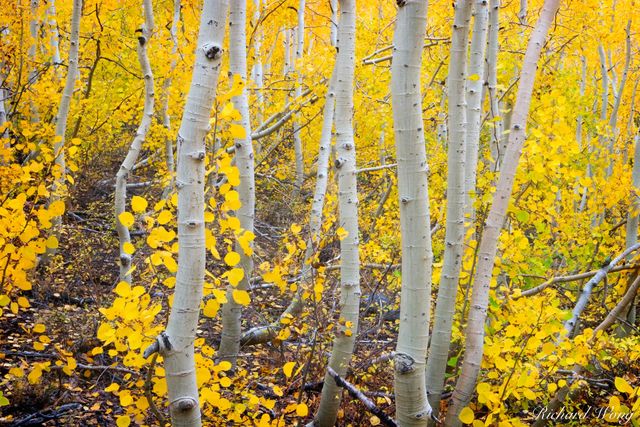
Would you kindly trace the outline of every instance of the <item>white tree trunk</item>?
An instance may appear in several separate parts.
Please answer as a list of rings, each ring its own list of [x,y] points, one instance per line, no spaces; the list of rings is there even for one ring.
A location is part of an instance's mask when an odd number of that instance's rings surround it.
[[[330,40],[332,47],[337,47],[337,42],[338,20],[338,0],[330,0],[331,13],[331,22],[330,27],[331,25]]]
[[[449,141],[448,148],[447,202],[444,258],[436,305],[434,324],[426,370],[426,384],[429,401],[437,416],[441,394],[443,387],[448,357],[458,284],[462,262],[464,235],[464,215],[465,193],[464,179],[465,169],[465,151],[467,120],[467,107],[465,98],[466,64],[469,28],[472,6],[472,0],[460,0],[455,3],[455,13],[450,50],[449,77],[447,82],[449,115],[448,120]]]
[[[331,355],[328,364],[338,375],[345,378],[352,355],[358,329],[360,293],[358,206],[356,163],[356,150],[353,131],[353,94],[355,63],[355,38],[356,4],[355,0],[340,0],[340,16],[338,34],[338,52],[336,62],[336,98],[335,115],[336,137],[336,158],[335,163],[338,182],[340,225],[349,234],[340,241],[341,256],[340,316],[345,321],[337,326]],[[315,420],[315,426],[330,427],[334,425],[336,420],[341,398],[341,389],[328,372],[325,376],[320,404]]]
[[[466,340],[465,355],[460,376],[457,382],[445,423],[446,426],[457,426],[461,424],[458,416],[460,412],[469,402],[474,392],[483,354],[483,341],[491,277],[495,259],[499,237],[513,189],[514,179],[526,134],[526,126],[536,74],[537,65],[542,47],[545,42],[548,32],[559,6],[559,0],[545,0],[539,19],[531,35],[523,62],[519,86],[513,113],[512,125],[508,145],[493,201],[486,222],[478,253],[478,260],[465,336]]]
[[[613,171],[613,167],[615,159],[613,155],[615,142],[617,140],[618,132],[618,114],[627,80],[632,57],[631,34],[631,20],[629,20],[626,27],[626,40],[625,63],[621,80],[619,85],[615,91],[614,96],[614,104],[608,124],[610,129],[608,150],[609,152],[609,163],[607,167],[607,177],[611,176]]]
[[[145,22],[142,28],[142,32],[138,39],[137,52],[145,86],[143,115],[135,136],[123,161],[116,175],[115,194],[115,207],[116,229],[119,240],[119,246],[120,280],[131,284],[131,268],[132,256],[125,251],[125,245],[131,241],[128,227],[123,224],[119,218],[120,214],[126,211],[127,187],[127,179],[137,160],[153,118],[155,96],[154,91],[154,80],[147,52],[147,47],[154,30],[154,21],[151,0],[143,0],[144,17]]]
[[[252,80],[254,81],[256,88],[256,95],[258,106],[256,117],[256,122],[258,127],[262,125],[263,121],[264,96],[263,91],[264,81],[264,76],[262,60],[262,40],[263,36],[260,28],[258,28],[255,33],[254,44],[254,64],[252,70]],[[258,24],[261,13],[261,0],[253,0],[254,8],[253,23],[254,27]]]
[[[170,34],[172,42],[171,61],[169,72],[163,83],[162,94],[162,100],[160,114],[164,128],[169,132],[171,128],[171,118],[169,112],[170,89],[172,84],[172,78],[177,64],[178,42],[177,35],[181,12],[181,0],[174,0],[173,7],[173,13],[172,24],[170,30]],[[167,198],[173,189],[174,185],[175,162],[174,158],[173,139],[168,135],[165,140],[165,162],[168,172],[172,177],[163,192],[163,198]]]
[[[206,249],[205,242],[204,204],[205,160],[205,139],[210,127],[209,120],[216,93],[217,82],[221,65],[221,59],[229,0],[205,0],[203,5],[191,84],[178,134],[177,152],[178,230],[179,254],[174,298],[166,330],[144,353],[145,358],[158,351],[163,357],[168,390],[169,407],[173,427],[199,427],[201,422],[194,356],[194,343],[204,282]]]
[[[497,86],[497,68],[499,44],[500,4],[500,0],[491,0],[489,14],[489,23],[487,53],[486,57],[487,71],[487,90],[489,99],[490,115],[493,127],[490,138],[490,146],[492,162],[489,170],[497,172],[499,169],[501,159],[506,149],[506,145],[503,138],[503,121]]]
[[[232,98],[234,108],[240,112],[241,120],[239,124],[245,129],[245,138],[235,139],[235,161],[239,171],[240,179],[238,190],[241,206],[236,213],[243,231],[253,233],[254,227],[255,201],[254,162],[247,91],[245,86],[241,94]],[[222,336],[218,354],[221,359],[230,361],[234,367],[240,347],[242,306],[233,299],[234,286],[229,285],[227,289],[227,303],[222,306]],[[235,0],[231,3],[230,20],[230,73],[240,75],[244,82],[247,76],[246,39],[246,0]],[[234,250],[240,254],[240,266],[244,271],[244,276],[236,288],[240,290],[248,290],[250,285],[249,281],[253,271],[253,258],[245,252],[237,242]]]
[[[475,217],[475,211],[474,207],[476,188],[476,180],[479,146],[482,118],[482,93],[484,85],[483,75],[486,49],[489,13],[488,0],[475,0],[473,13],[474,22],[470,50],[470,60],[468,66],[467,100],[468,104],[467,111],[467,126],[465,150],[465,209],[466,230],[474,227]]]
[[[432,254],[428,186],[428,167],[423,127],[421,86],[420,82],[423,46],[427,20],[427,2],[423,0],[410,0],[403,3],[398,10],[394,35],[394,46],[391,70],[391,89],[396,150],[402,246],[402,282],[400,302],[400,324],[395,356],[395,374],[396,418],[400,426],[424,426],[432,412],[427,396],[425,382],[425,366],[429,335]]]
[[[74,0],[73,5],[70,38],[70,46],[66,79],[55,122],[55,131],[56,141],[54,144],[54,149],[56,176],[50,198],[51,203],[61,199],[66,185],[66,166],[64,149],[68,115],[78,72],[79,38],[82,7],[82,0]],[[62,222],[62,216],[52,218],[52,235],[59,237]],[[45,259],[54,252],[48,250]]]
[[[56,19],[56,15],[55,0],[50,0],[50,4],[48,9],[47,14],[49,18],[48,22],[50,34],[50,46],[52,51],[51,56],[52,61],[57,73],[58,67],[62,63],[61,59],[59,47],[59,34]]]
[[[301,269],[301,280],[304,284],[311,277],[312,267],[309,261],[316,251],[320,236],[322,217],[328,181],[328,165],[331,152],[331,144],[335,102],[336,67],[335,65],[326,95],[323,113],[323,121],[319,146],[316,182],[309,223],[309,236],[304,260]],[[282,328],[282,320],[299,316],[304,306],[302,298],[302,287],[298,286],[296,293],[288,306],[275,322],[269,325],[256,327],[246,332],[241,339],[242,345],[251,345],[268,342],[274,339]]]
[[[301,97],[302,89],[302,76],[299,62],[303,59],[304,48],[305,20],[305,0],[299,0],[297,18],[298,16],[298,24],[296,32],[297,37],[295,55],[294,65],[297,75],[297,81],[295,91],[295,97],[297,101]],[[304,164],[303,145],[297,120],[292,120],[295,158],[295,172],[294,195],[299,195],[303,183],[304,175]]]

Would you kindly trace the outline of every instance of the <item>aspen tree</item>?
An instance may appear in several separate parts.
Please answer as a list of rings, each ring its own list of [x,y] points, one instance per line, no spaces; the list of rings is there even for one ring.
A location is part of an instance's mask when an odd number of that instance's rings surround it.
[[[336,69],[335,63],[325,99],[325,103],[323,111],[323,121],[319,146],[316,181],[309,221],[309,236],[301,271],[301,282],[307,285],[313,272],[310,261],[317,249],[317,245],[319,241],[322,222],[322,216],[327,188],[329,171],[328,166],[331,150],[332,128],[334,120]],[[298,286],[292,301],[275,322],[269,325],[256,327],[246,332],[241,339],[241,344],[250,345],[268,342],[275,338],[284,324],[282,320],[298,316],[304,308],[304,302],[302,298],[303,287]]]
[[[57,72],[61,63],[61,59],[59,47],[59,34],[56,19],[56,15],[55,0],[50,0],[49,8],[47,10],[49,30],[50,32],[50,38],[51,56],[52,62]]]
[[[625,30],[626,34],[625,41],[625,63],[621,80],[616,90],[615,82],[611,82],[614,87],[614,103],[608,123],[609,129],[609,138],[608,151],[610,156],[606,176],[610,177],[613,171],[614,157],[614,147],[618,134],[618,115],[629,72],[629,69],[632,57],[631,34],[631,20],[628,20]]]
[[[72,14],[70,38],[70,45],[66,80],[55,121],[55,138],[54,149],[56,176],[50,198],[50,204],[62,199],[61,194],[66,184],[66,165],[64,149],[68,115],[78,72],[79,39],[80,27],[80,23],[82,12],[82,0],[74,0]],[[52,235],[57,238],[59,236],[63,218],[59,216],[52,219]],[[44,257],[45,261],[52,252],[48,250]]]
[[[486,56],[487,92],[489,99],[490,116],[493,126],[490,138],[491,164],[490,170],[496,172],[499,170],[499,166],[506,147],[505,140],[502,135],[503,133],[503,121],[501,115],[501,107],[498,95],[497,82],[497,68],[499,44],[499,34],[500,0],[491,0],[489,12],[489,20],[487,50]]]
[[[360,276],[357,179],[356,166],[356,149],[354,139],[352,118],[353,112],[353,97],[355,62],[355,36],[356,0],[340,0],[340,15],[337,40],[335,117],[336,139],[336,157],[335,164],[338,182],[340,226],[347,232],[340,242],[341,263],[340,270],[340,298],[339,311],[340,315],[339,324],[336,329],[332,352],[328,364],[341,378],[345,376],[351,359],[358,329],[360,293]],[[341,398],[341,390],[328,371],[325,375],[320,404],[313,424],[322,427],[330,427],[335,424]]]
[[[638,242],[638,234],[640,207],[640,200],[637,195],[640,191],[640,129],[634,139],[634,152],[632,174],[632,188],[631,201],[627,217],[625,242],[627,250]],[[625,312],[625,317],[630,325],[634,325],[636,316],[635,309],[635,300],[632,300]],[[621,338],[628,336],[632,328],[622,323],[616,330],[616,335]],[[632,275],[629,281],[629,288],[632,284],[634,276]]]
[[[169,134],[171,127],[171,118],[169,114],[169,94],[172,83],[172,77],[177,65],[178,41],[177,37],[178,27],[180,22],[181,10],[181,0],[174,0],[173,5],[173,10],[172,23],[170,29],[170,35],[172,43],[171,58],[171,62],[169,72],[163,83],[161,104],[160,111],[160,115],[163,125]],[[175,169],[174,151],[172,139],[168,134],[165,139],[165,163],[168,171],[171,176],[170,180],[163,192],[163,198],[167,198],[173,189],[174,185],[174,180],[173,176]]]
[[[204,202],[205,164],[205,138],[210,127],[209,120],[216,94],[217,82],[220,70],[223,42],[226,26],[226,17],[229,5],[228,0],[205,0],[202,9],[192,78],[177,139],[177,165],[176,186],[178,194],[178,240],[179,244],[178,261],[174,298],[166,329],[144,353],[146,358],[157,352],[164,358],[171,421],[174,427],[201,427],[201,420],[194,354],[194,343],[203,291],[206,249],[205,244]]]
[[[468,80],[467,87],[467,127],[465,149],[465,214],[466,230],[474,228],[475,216],[474,204],[475,200],[477,167],[482,117],[482,93],[484,85],[483,76],[487,39],[489,11],[488,0],[475,0],[473,13],[474,19],[467,75]]]
[[[437,416],[441,392],[443,388],[448,357],[458,284],[462,263],[464,235],[465,187],[464,181],[465,167],[465,152],[467,121],[467,106],[465,97],[466,65],[469,28],[472,8],[472,0],[460,0],[455,3],[455,13],[451,40],[449,69],[447,86],[448,92],[448,128],[449,140],[448,149],[447,202],[444,258],[435,311],[435,317],[426,370],[427,393],[435,415]]]
[[[264,95],[263,91],[264,81],[264,76],[262,58],[262,41],[263,37],[261,28],[257,28],[255,32],[253,49],[254,53],[254,64],[252,68],[252,79],[256,87],[256,96],[258,104],[258,110],[255,116],[257,125],[258,126],[262,125],[263,121]],[[253,23],[254,29],[259,23],[261,12],[261,0],[253,0],[254,8]]]
[[[302,75],[300,67],[304,51],[305,17],[305,0],[299,0],[297,14],[298,24],[296,32],[297,40],[295,40],[296,44],[294,63],[293,67],[296,71],[297,75],[297,80],[295,90],[295,100],[300,99],[302,92]],[[300,130],[296,118],[292,121],[293,131],[295,162],[295,172],[294,195],[298,195],[302,187],[304,176],[304,165],[303,146],[300,134]]]
[[[244,137],[235,139],[235,161],[239,171],[240,181],[238,190],[241,206],[236,212],[243,233],[253,234],[254,226],[255,203],[254,160],[246,83],[240,94],[232,98],[232,102],[235,109],[240,112],[241,119],[239,124],[244,130]],[[239,0],[231,2],[230,17],[230,73],[239,76],[245,83],[247,75],[246,42],[246,0]],[[227,303],[222,306],[222,320],[223,330],[218,355],[223,360],[228,360],[235,366],[237,355],[240,349],[241,329],[241,318],[242,306],[235,301],[233,297],[234,288],[230,283],[227,289]],[[242,247],[236,241],[235,250],[240,256],[240,266],[244,272],[243,279],[237,284],[237,289],[247,291],[250,285],[249,281],[253,270],[253,262],[251,254],[244,251]]]
[[[123,161],[116,175],[115,194],[115,206],[116,228],[119,240],[120,280],[131,284],[131,266],[132,260],[131,253],[127,249],[131,241],[128,225],[124,224],[121,216],[126,210],[127,188],[127,179],[135,164],[141,150],[153,117],[155,96],[154,91],[154,80],[147,52],[148,44],[154,30],[154,20],[151,0],[143,0],[144,17],[145,21],[138,38],[137,53],[144,81],[144,105],[143,114],[135,136]]]
[[[424,38],[426,33],[427,13],[427,2],[423,0],[409,0],[400,5],[398,10],[393,42],[394,46],[391,70],[391,91],[396,151],[402,246],[402,283],[400,301],[400,322],[395,357],[395,375],[396,417],[400,426],[425,426],[432,411],[427,398],[425,382],[425,367],[429,335],[432,255],[428,184],[428,166],[425,147],[420,76]]]
[[[461,424],[458,417],[461,411],[469,402],[474,392],[482,358],[484,333],[491,278],[497,250],[498,240],[512,193],[514,180],[526,134],[526,127],[536,75],[537,63],[552,22],[559,7],[559,0],[545,0],[537,23],[530,37],[523,62],[519,85],[514,108],[509,142],[490,210],[486,220],[478,252],[478,260],[465,336],[466,340],[465,354],[460,375],[457,382],[445,423],[446,426],[456,426]]]

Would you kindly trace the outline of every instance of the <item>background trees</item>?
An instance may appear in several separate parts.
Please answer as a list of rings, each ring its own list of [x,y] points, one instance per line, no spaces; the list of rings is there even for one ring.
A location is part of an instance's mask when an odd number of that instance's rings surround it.
[[[639,133],[634,91],[638,81],[638,24],[632,17],[632,1],[563,3],[556,13],[541,1],[432,3],[426,19],[426,2],[233,1],[234,15],[228,26],[223,1],[153,0],[153,41],[145,44],[154,84],[141,71],[137,51],[143,22],[139,1],[23,2],[0,10],[0,415],[6,420],[56,416],[62,425],[292,425],[322,419],[321,424],[426,424],[429,412],[424,395],[414,391],[427,387],[434,408],[447,423],[529,425],[538,404],[638,409],[638,328],[632,315],[638,287],[635,251],[612,266],[604,279],[608,255],[614,258],[637,241],[637,169],[633,137]],[[116,175],[143,118],[148,126],[139,156],[130,166],[119,213],[113,211]],[[131,265],[122,281],[115,261],[121,256],[116,224],[130,235]],[[56,134],[55,124],[61,100],[69,100],[68,129]],[[78,39],[78,78],[69,87],[63,79],[74,67],[70,38]],[[540,59],[523,61],[529,40],[539,41]],[[550,31],[542,44],[533,28],[543,14]],[[207,57],[201,46],[213,42],[225,52]],[[150,121],[149,95],[154,89],[161,96]],[[65,153],[65,182],[54,162]],[[588,381],[567,381],[567,371],[580,372]],[[579,300],[570,335],[563,328]],[[462,163],[477,160],[476,175]],[[531,100],[526,113],[521,91]],[[48,263],[36,262],[49,249]],[[432,351],[424,355],[428,332]],[[183,117],[181,128],[167,124]]]

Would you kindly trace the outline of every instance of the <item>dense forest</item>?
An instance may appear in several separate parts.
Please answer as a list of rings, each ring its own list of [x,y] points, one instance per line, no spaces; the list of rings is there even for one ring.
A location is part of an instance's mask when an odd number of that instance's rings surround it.
[[[13,426],[451,426],[640,425],[640,243],[638,239],[640,208],[640,25],[635,0],[464,0],[432,2],[413,0],[1,0],[0,5],[0,425]]]

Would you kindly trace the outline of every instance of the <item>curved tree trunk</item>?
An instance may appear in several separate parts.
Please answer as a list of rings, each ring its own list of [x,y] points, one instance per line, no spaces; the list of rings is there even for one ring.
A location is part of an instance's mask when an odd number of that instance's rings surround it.
[[[158,351],[163,356],[168,390],[169,409],[173,427],[199,427],[201,422],[194,356],[194,343],[204,282],[206,249],[205,244],[204,201],[205,163],[205,138],[209,128],[209,120],[215,96],[220,67],[228,4],[228,0],[205,0],[203,5],[190,90],[186,102],[177,140],[178,159],[176,185],[178,193],[178,232],[179,252],[174,299],[166,329],[144,353],[145,358]]]
[[[358,328],[360,293],[360,280],[357,178],[356,169],[356,149],[354,141],[352,117],[353,113],[353,93],[355,62],[355,38],[356,0],[340,0],[340,17],[338,33],[338,51],[336,63],[336,98],[335,115],[336,137],[336,158],[335,162],[338,180],[340,225],[349,234],[340,241],[341,253],[340,317],[344,322],[340,322],[336,329],[332,352],[328,364],[340,377],[345,378],[352,355]],[[335,424],[341,399],[341,389],[336,383],[333,376],[326,372],[319,408],[315,420],[315,426],[330,427]]]
[[[484,332],[491,278],[496,255],[499,237],[513,189],[513,184],[525,137],[525,133],[538,61],[550,27],[559,6],[559,0],[545,0],[539,19],[531,35],[524,58],[519,86],[513,113],[512,125],[508,145],[493,201],[486,222],[478,253],[478,262],[466,330],[466,348],[461,374],[457,382],[445,423],[446,426],[457,426],[461,423],[458,417],[459,413],[469,402],[474,392],[483,354],[483,346]]]
[[[425,382],[425,366],[429,335],[432,254],[428,187],[428,168],[422,116],[422,100],[420,79],[424,38],[426,33],[427,13],[427,2],[423,0],[406,1],[398,10],[394,38],[394,47],[391,71],[391,89],[396,150],[402,246],[402,284],[400,302],[400,324],[395,356],[395,374],[396,418],[400,426],[424,426],[432,412],[427,396]]]
[[[464,233],[464,215],[465,193],[464,179],[465,169],[465,151],[467,120],[467,107],[465,97],[466,65],[469,25],[472,7],[472,0],[460,0],[455,3],[455,13],[450,52],[450,60],[447,86],[448,90],[448,129],[449,133],[447,187],[447,204],[444,258],[436,305],[434,324],[426,370],[426,384],[430,403],[437,416],[441,393],[443,388],[448,357],[458,284],[462,264]]]
[[[321,225],[329,172],[328,166],[331,149],[332,129],[334,118],[335,96],[335,81],[336,67],[335,65],[326,95],[323,113],[323,121],[319,146],[319,151],[317,163],[317,175],[309,223],[309,237],[303,263],[301,269],[301,282],[306,283],[310,279],[313,266],[308,262],[315,253],[320,237]],[[269,325],[256,327],[246,332],[242,337],[241,345],[253,345],[272,341],[278,334],[284,324],[281,320],[297,317],[302,311],[304,307],[302,296],[303,288],[298,286],[296,293],[288,306],[275,322]]]
[[[116,228],[119,240],[119,246],[120,280],[131,284],[131,269],[132,257],[124,248],[131,241],[128,227],[123,224],[119,217],[126,210],[127,188],[127,179],[136,162],[147,134],[148,130],[151,125],[153,116],[155,95],[154,94],[154,80],[147,52],[147,46],[154,30],[153,8],[150,0],[143,0],[143,5],[145,21],[141,34],[138,38],[137,54],[143,76],[145,87],[143,116],[127,154],[116,175],[115,194],[115,206]]]
[[[61,200],[66,184],[66,165],[64,149],[68,115],[78,72],[79,40],[81,13],[82,15],[82,0],[74,0],[73,3],[68,64],[67,75],[55,122],[55,133],[56,139],[54,145],[55,167],[53,190],[50,197],[50,203]],[[62,224],[62,216],[53,217],[51,232],[54,237],[59,237]],[[55,250],[48,249],[43,258],[46,260]]]
[[[245,86],[241,94],[232,98],[234,108],[240,112],[242,122],[238,123],[245,129],[245,138],[235,139],[235,161],[239,171],[240,179],[238,190],[241,206],[236,213],[243,233],[253,233],[254,227],[255,201],[254,163],[247,91]],[[235,0],[231,3],[230,22],[230,72],[235,75],[239,75],[246,83],[247,71],[246,46],[246,0]],[[227,289],[227,303],[222,306],[222,336],[218,354],[221,359],[230,361],[234,367],[240,346],[241,330],[241,316],[242,306],[233,299],[234,286],[229,285]],[[240,290],[248,290],[253,268],[252,253],[245,253],[237,242],[234,249],[240,256],[240,266],[244,271],[244,277],[236,287]]]

